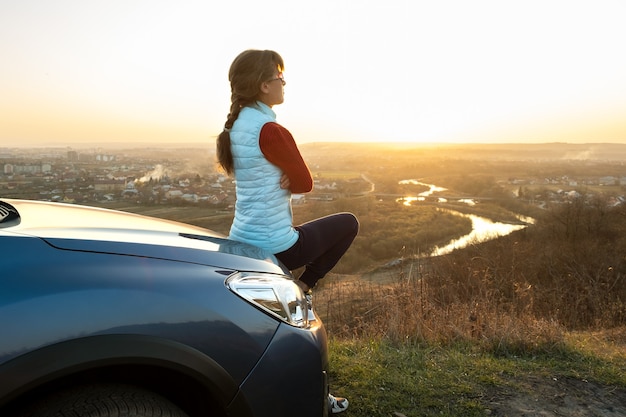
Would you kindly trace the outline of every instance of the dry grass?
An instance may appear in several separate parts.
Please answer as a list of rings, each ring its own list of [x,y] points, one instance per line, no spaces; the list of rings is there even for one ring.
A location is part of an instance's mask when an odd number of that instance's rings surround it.
[[[601,207],[571,204],[549,212],[533,227],[493,241],[467,247],[445,256],[426,258],[416,256],[406,257],[396,266],[358,275],[332,275],[323,280],[316,290],[315,304],[331,335],[346,338],[383,338],[395,343],[440,344],[471,343],[493,353],[522,353],[552,351],[564,346],[567,333],[578,331],[596,331],[621,328],[626,325],[626,259],[623,254],[626,247],[626,208],[607,211]]]
[[[427,283],[427,279],[419,274],[412,276],[397,270],[374,273],[361,277],[332,275],[315,291],[315,306],[332,336],[342,338],[382,338],[397,343],[418,344],[422,343],[446,345],[460,343],[476,344],[489,351],[507,353],[550,350],[562,344],[565,332],[563,327],[556,322],[534,317],[528,313],[513,311],[484,300],[470,303],[459,302],[443,305],[437,301],[432,289]]]

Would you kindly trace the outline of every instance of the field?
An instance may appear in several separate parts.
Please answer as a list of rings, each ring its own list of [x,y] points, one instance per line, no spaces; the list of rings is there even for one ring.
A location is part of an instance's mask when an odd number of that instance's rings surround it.
[[[376,145],[311,144],[301,147],[306,160],[322,178],[345,182],[363,175],[376,185],[374,193],[337,195],[330,201],[313,201],[293,208],[296,223],[338,211],[354,211],[361,223],[360,235],[339,265],[314,291],[314,304],[330,334],[331,384],[334,393],[349,397],[351,405],[345,416],[619,416],[626,415],[626,208],[620,202],[625,191],[619,180],[626,177],[623,146],[594,147],[595,158],[582,160],[573,156],[590,153],[583,147],[559,144],[528,146],[489,146],[413,148]],[[434,246],[468,232],[469,222],[437,210],[442,205],[435,200],[416,207],[405,207],[395,201],[396,195],[414,195],[423,190],[399,184],[403,179],[418,179],[447,188],[450,196],[477,198],[477,206],[454,206],[458,209],[501,221],[514,221],[519,214],[536,218],[535,224],[501,239],[470,246],[446,256],[430,258],[421,256]],[[114,208],[183,221],[227,233],[233,213],[215,208],[118,205]],[[616,178],[610,186],[598,185],[599,178]]]
[[[313,173],[316,178],[326,178],[336,180],[348,180],[361,177],[361,174],[356,171],[342,171],[336,170],[334,171],[314,171]]]

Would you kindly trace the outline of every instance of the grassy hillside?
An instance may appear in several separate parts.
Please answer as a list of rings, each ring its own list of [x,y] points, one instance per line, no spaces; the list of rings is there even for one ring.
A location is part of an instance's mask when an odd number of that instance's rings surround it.
[[[598,185],[597,178],[604,176],[624,177],[623,146],[605,148],[599,160],[568,159],[588,148],[558,144],[539,146],[442,146],[435,149],[323,144],[311,144],[302,147],[305,158],[315,172],[341,177],[338,166],[346,172],[365,174],[376,186],[373,194],[293,207],[296,223],[339,211],[353,211],[362,223],[358,238],[334,271],[315,288],[314,303],[326,326],[330,337],[331,381],[334,394],[349,396],[351,405],[345,416],[396,416],[626,416],[626,208],[609,204],[610,198],[624,193],[623,185]],[[512,223],[518,213],[536,218],[535,225],[492,242],[477,244],[441,257],[424,258],[431,248],[468,232],[470,225],[466,219],[439,211],[435,202],[408,208],[396,202],[394,195],[415,195],[422,190],[399,184],[399,180],[416,178],[445,187],[452,196],[481,198],[477,206],[457,205],[453,209]],[[212,208],[120,205],[116,208],[188,222],[227,233],[233,213]],[[565,187],[575,188],[581,197],[549,201]]]
[[[358,274],[331,275],[316,291],[314,300],[331,336],[333,390],[354,399],[349,415],[360,416],[525,416],[546,415],[607,416],[626,415],[626,237],[626,209],[612,209],[573,202],[546,211],[532,227],[504,238],[474,246],[438,258],[405,257],[401,264]]]

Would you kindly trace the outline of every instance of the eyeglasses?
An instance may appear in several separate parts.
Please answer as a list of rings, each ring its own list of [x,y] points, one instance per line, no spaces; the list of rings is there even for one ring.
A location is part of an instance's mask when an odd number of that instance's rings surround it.
[[[282,85],[285,86],[286,84],[286,82],[282,75],[275,78],[271,79],[266,82],[270,82],[278,80],[281,81]]]

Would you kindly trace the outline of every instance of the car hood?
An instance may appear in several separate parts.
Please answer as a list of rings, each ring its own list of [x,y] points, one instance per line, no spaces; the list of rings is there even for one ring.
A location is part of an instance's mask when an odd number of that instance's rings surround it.
[[[58,249],[108,253],[135,256],[141,256],[204,264],[231,270],[250,270],[282,273],[286,272],[272,254],[256,247],[227,239],[222,235],[206,229],[182,223],[113,210],[77,205],[26,200],[2,199],[0,203],[0,234],[16,234],[41,238]]]

